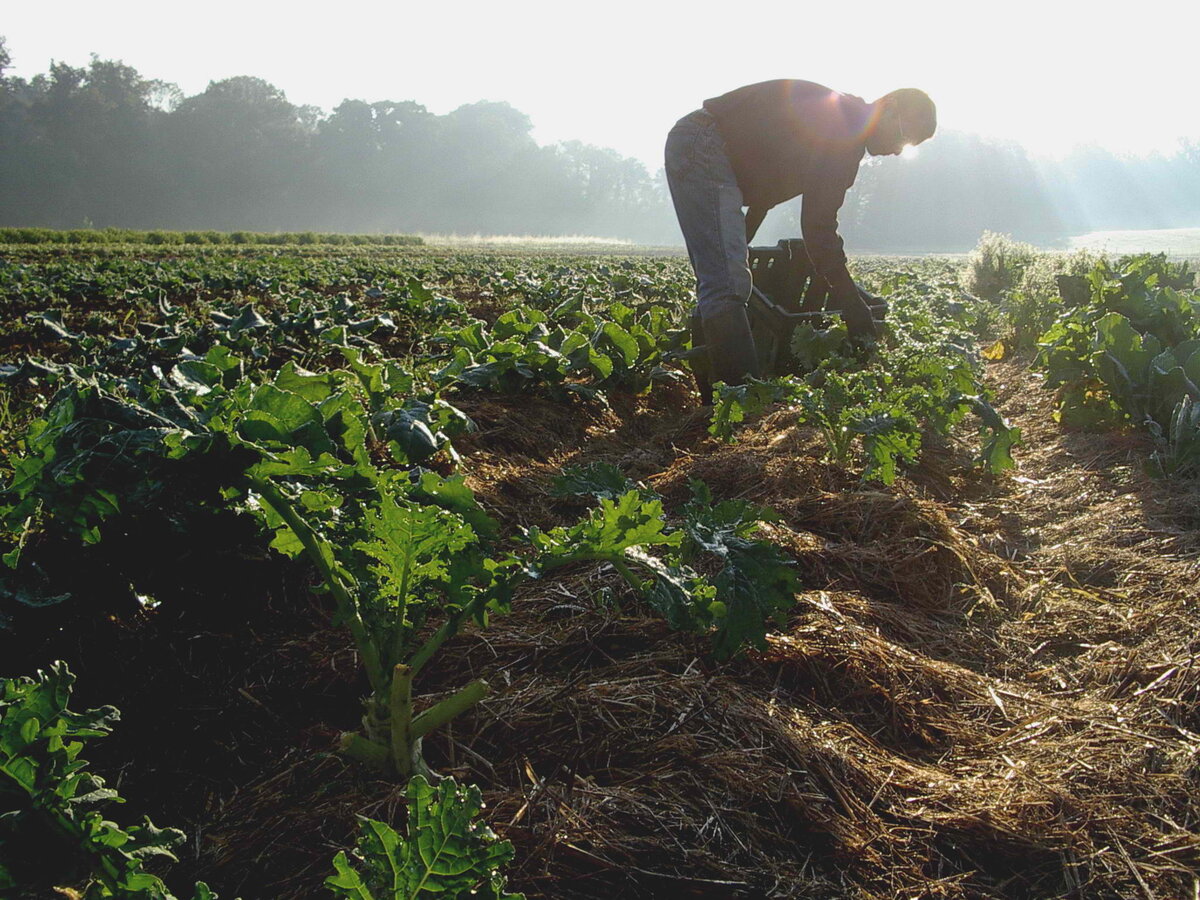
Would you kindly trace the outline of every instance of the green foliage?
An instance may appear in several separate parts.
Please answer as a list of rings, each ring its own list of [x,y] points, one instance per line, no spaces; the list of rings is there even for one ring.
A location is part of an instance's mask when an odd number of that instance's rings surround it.
[[[556,496],[590,496],[600,499],[609,499],[614,500],[638,489],[639,485],[631,480],[617,466],[604,462],[595,462],[582,466],[567,466],[555,479],[552,491]]]
[[[803,323],[797,326],[793,332],[790,344],[792,354],[802,372],[814,371],[830,360],[836,358],[849,360],[858,356],[853,347],[847,327],[841,319],[836,319],[824,328],[817,328],[809,323]]]
[[[92,229],[7,228],[0,228],[0,244],[68,244],[113,245],[163,244],[167,245],[200,244],[266,245],[279,246],[299,244],[314,244],[404,246],[421,246],[424,242],[420,236],[401,234],[324,234],[285,232],[149,231],[114,228]]]
[[[1086,296],[1086,277],[1096,266],[1099,258],[1092,251],[1081,250],[1070,253],[1038,253],[1022,272],[1019,285],[1007,291],[997,300],[1004,328],[1003,347],[1005,352],[1035,350],[1038,337],[1046,331],[1066,307],[1075,306],[1081,287]]]
[[[520,572],[515,562],[487,557],[472,521],[490,533],[494,528],[460,479],[447,480],[428,472],[416,481],[397,473],[375,475],[373,493],[353,503],[333,491],[288,493],[265,477],[251,473],[250,483],[262,501],[255,507],[277,534],[271,546],[292,556],[305,555],[313,562],[338,606],[338,617],[352,633],[372,689],[364,715],[365,743],[348,738],[345,748],[405,778],[424,767],[419,751],[421,734],[482,698],[487,686],[478,682],[424,713],[427,727],[419,729],[411,705],[411,680],[437,651],[469,618],[484,623],[488,611],[506,608],[513,580]],[[342,513],[328,522],[328,536],[320,530],[320,514],[332,510]],[[416,639],[428,622],[440,622],[432,635],[419,643]]]
[[[52,888],[75,888],[88,900],[104,898],[145,898],[149,900],[175,900],[160,878],[143,868],[157,859],[176,860],[171,851],[186,839],[178,829],[158,829],[147,819],[139,825],[125,827],[104,818],[97,806],[124,802],[80,757],[85,741],[106,736],[120,716],[112,706],[79,713],[67,709],[75,679],[63,662],[57,662],[34,678],[6,678],[0,681],[0,894],[13,898],[46,896]],[[196,885],[196,900],[215,897],[204,884]]]
[[[1121,259],[1114,265],[1102,259],[1088,275],[1086,300],[1066,307],[1039,339],[1038,365],[1045,370],[1049,384],[1059,387],[1060,414],[1064,422],[1086,428],[1130,422],[1147,428],[1159,445],[1155,458],[1159,471],[1178,473],[1193,471],[1192,458],[1196,441],[1193,403],[1200,399],[1200,293],[1185,290],[1195,277],[1184,264],[1171,263],[1163,255],[1145,255]]]
[[[604,561],[613,565],[637,593],[676,630],[712,634],[715,655],[726,659],[747,646],[762,647],[770,621],[779,622],[794,603],[797,584],[792,565],[775,546],[754,536],[761,522],[775,518],[769,510],[741,501],[724,501],[714,505],[708,488],[699,482],[693,483],[693,499],[682,509],[682,527],[670,528],[660,498],[636,488],[617,498],[602,497],[600,506],[578,524],[545,532],[532,528],[525,536],[536,552],[534,565],[538,573],[580,561]],[[698,574],[699,567],[717,572],[711,579]]]
[[[490,328],[478,319],[462,328],[439,333],[432,339],[451,348],[450,359],[434,376],[435,383],[444,386],[456,385],[502,393],[512,393],[541,388],[598,398],[605,391],[619,389],[642,393],[656,382],[681,378],[680,372],[664,365],[680,351],[685,334],[655,305],[640,310],[618,302],[606,306],[603,311],[589,312],[583,299],[572,298],[562,302],[549,314],[537,308],[521,308],[502,314]]]
[[[999,473],[1015,467],[1011,453],[1014,448],[1022,444],[1021,429],[1009,425],[992,405],[981,397],[968,398],[980,419],[982,436],[980,453],[978,459],[979,463],[993,473]]]
[[[1168,428],[1165,433],[1155,425],[1152,430],[1160,446],[1152,456],[1156,470],[1165,475],[1187,475],[1194,476],[1200,474],[1200,404],[1189,396],[1181,399],[1174,409]]]
[[[821,329],[805,323],[794,330],[790,347],[799,372],[766,382],[751,379],[744,386],[717,386],[710,434],[731,441],[736,424],[776,403],[789,404],[797,410],[799,423],[820,429],[830,459],[843,466],[852,463],[855,447],[860,445],[865,463],[863,477],[893,483],[902,465],[916,460],[926,435],[949,435],[970,412],[979,415],[981,448],[976,460],[994,474],[1014,466],[1010,451],[1020,443],[1020,432],[1008,426],[989,403],[978,358],[970,348],[974,338],[962,328],[972,318],[952,283],[930,283],[907,273],[890,273],[881,288],[888,295],[892,310],[882,339],[871,347],[855,347],[840,322]]]
[[[755,538],[761,523],[776,520],[774,511],[740,500],[726,500],[715,504],[707,486],[698,481],[692,483],[693,499],[683,508],[685,540],[683,558],[694,563],[707,554],[716,557],[721,566],[714,580],[716,602],[708,605],[713,617],[715,654],[722,658],[731,656],[745,646],[764,648],[768,623],[783,624],[786,615],[794,606],[799,585],[793,565],[774,544]]]
[[[761,380],[748,377],[744,384],[730,385],[719,383],[714,386],[714,400],[712,416],[708,430],[714,437],[727,442],[733,442],[735,427],[747,418],[760,415],[771,405],[791,400],[799,393],[803,393],[803,387],[788,379]]]
[[[221,498],[252,497],[244,507],[258,516],[280,553],[310,558],[336,602],[339,617],[353,633],[372,688],[365,721],[368,739],[382,746],[402,775],[419,762],[419,734],[394,731],[394,673],[405,665],[409,680],[461,623],[503,606],[515,564],[488,558],[480,541],[497,530],[459,478],[443,479],[433,473],[410,471],[415,460],[422,461],[447,441],[441,428],[466,417],[441,401],[404,401],[388,395],[392,388],[411,388],[412,379],[386,364],[370,365],[351,349],[345,354],[354,371],[336,370],[317,376],[288,363],[267,383],[229,376],[239,371],[227,349],[219,345],[176,377],[122,387],[131,394],[124,398],[86,381],[66,385],[52,405],[49,418],[32,428],[26,442],[30,452],[18,462],[4,521],[21,537],[5,559],[15,567],[33,518],[90,542],[100,541],[105,521],[118,513],[180,517],[189,505],[221,504]],[[368,448],[371,435],[376,443],[386,439],[397,468],[377,469]],[[436,618],[439,628],[418,646],[413,636]],[[423,429],[424,445],[410,436]]]
[[[403,837],[385,823],[360,816],[360,839],[352,856],[340,851],[334,860],[335,873],[324,882],[336,896],[356,900],[414,900],[434,896],[450,898],[480,897],[489,900],[521,900],[524,895],[508,893],[500,869],[514,857],[511,843],[498,840],[492,831],[476,819],[483,805],[478,787],[460,786],[449,777],[432,786],[420,774],[409,781],[406,793],[408,804],[408,825]]]
[[[542,569],[561,566],[584,560],[602,560],[622,564],[627,550],[637,547],[679,546],[683,535],[667,532],[662,500],[633,489],[618,498],[602,498],[599,507],[574,526],[556,528],[545,532],[535,527],[526,531],[526,539],[536,552],[536,566]]]

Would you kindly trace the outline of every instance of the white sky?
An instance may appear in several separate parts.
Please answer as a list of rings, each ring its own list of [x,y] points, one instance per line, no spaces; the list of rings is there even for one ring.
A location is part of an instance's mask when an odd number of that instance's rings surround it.
[[[871,100],[895,87],[921,87],[936,100],[941,126],[1016,140],[1038,153],[1061,154],[1077,143],[1094,143],[1116,152],[1174,151],[1180,137],[1200,138],[1200,1],[1148,0],[1118,6],[1072,0],[1013,0],[985,5],[962,0],[824,2],[820,11],[804,0],[772,0],[720,6],[700,0],[604,0],[586,5],[570,0],[537,0],[371,3],[347,0],[313,10],[299,3],[215,0],[198,3],[58,0],[45,6],[5,0],[0,25],[19,76],[46,72],[51,59],[84,66],[92,52],[133,65],[143,76],[174,82],[188,95],[202,91],[209,81],[236,75],[257,75],[283,89],[292,102],[332,109],[342,98],[414,100],[440,114],[476,100],[505,100],[531,117],[539,142],[576,139],[613,148],[658,169],[665,132],[676,119],[710,97],[743,84],[784,76],[812,80]]]

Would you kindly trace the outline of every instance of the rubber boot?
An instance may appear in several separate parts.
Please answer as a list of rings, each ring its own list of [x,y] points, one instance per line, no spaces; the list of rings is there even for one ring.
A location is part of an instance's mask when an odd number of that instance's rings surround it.
[[[689,361],[695,382],[703,404],[707,405],[711,402],[712,388],[711,365],[708,357],[701,316],[698,310],[692,312],[689,321],[689,327],[692,346],[696,354]]]
[[[724,382],[731,385],[743,384],[748,376],[759,377],[760,373],[757,354],[745,305],[731,303],[713,315],[703,319],[702,326],[710,364],[710,377],[712,382]]]

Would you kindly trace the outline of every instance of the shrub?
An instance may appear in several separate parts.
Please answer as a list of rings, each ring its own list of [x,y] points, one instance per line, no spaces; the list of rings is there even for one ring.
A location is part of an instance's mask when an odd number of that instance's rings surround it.
[[[1016,241],[1010,236],[988,231],[984,233],[969,259],[964,285],[968,291],[984,299],[997,300],[1007,291],[1013,290],[1020,284],[1026,269],[1040,255],[1032,245]]]

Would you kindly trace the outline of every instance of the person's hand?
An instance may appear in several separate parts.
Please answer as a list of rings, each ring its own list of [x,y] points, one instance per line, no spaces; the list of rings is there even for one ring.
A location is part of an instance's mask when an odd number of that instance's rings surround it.
[[[878,330],[871,309],[861,297],[857,295],[848,298],[838,304],[850,336],[857,339],[874,339],[878,337]]]

